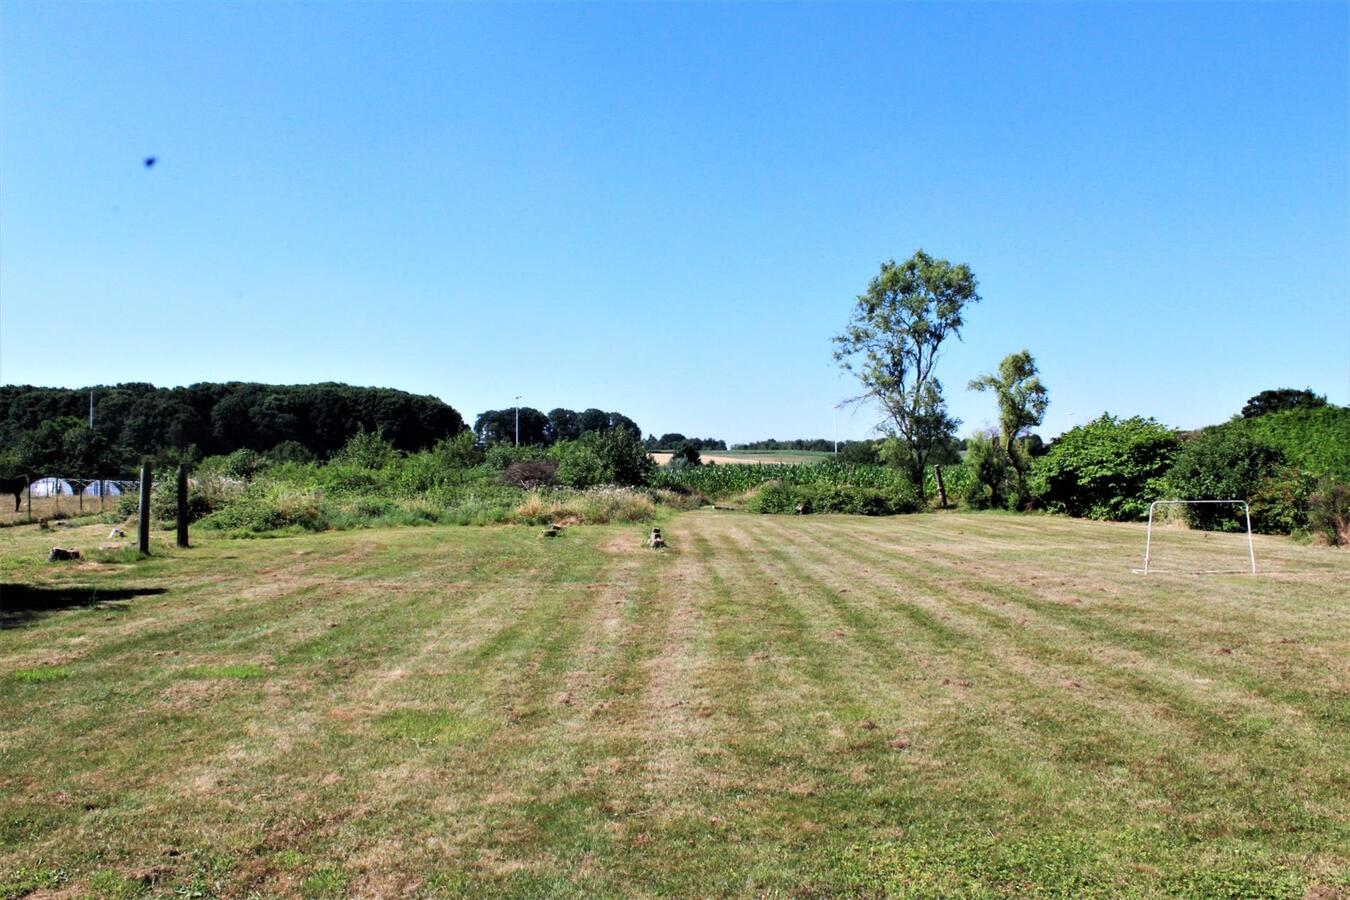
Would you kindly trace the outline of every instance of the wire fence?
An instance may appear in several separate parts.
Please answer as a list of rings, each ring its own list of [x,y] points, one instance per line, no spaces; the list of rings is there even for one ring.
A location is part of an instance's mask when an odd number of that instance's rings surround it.
[[[47,476],[33,481],[16,494],[12,493],[0,495],[0,524],[9,525],[30,523],[45,519],[69,518],[115,511],[123,495],[135,497],[139,490],[139,479],[101,479],[58,476]]]

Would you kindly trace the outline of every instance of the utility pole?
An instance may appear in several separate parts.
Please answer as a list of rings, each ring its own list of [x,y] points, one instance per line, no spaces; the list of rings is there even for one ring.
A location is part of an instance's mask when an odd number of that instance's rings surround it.
[[[519,446],[520,442],[519,417],[519,410],[520,412],[519,401],[522,395],[516,395],[515,400],[515,446]]]

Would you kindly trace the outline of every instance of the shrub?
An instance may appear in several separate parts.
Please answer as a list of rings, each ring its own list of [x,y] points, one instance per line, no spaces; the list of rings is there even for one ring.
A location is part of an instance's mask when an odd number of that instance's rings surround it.
[[[855,465],[874,465],[880,462],[877,445],[875,441],[850,441],[845,443],[838,453],[838,460],[846,464]]]
[[[906,483],[880,488],[834,483],[801,484],[793,485],[779,481],[765,484],[750,501],[749,508],[752,512],[768,514],[794,514],[829,513],[879,516],[916,512],[922,507],[916,489]]]
[[[971,473],[960,494],[963,505],[972,509],[1016,509],[1021,499],[1017,473],[1007,453],[997,439],[977,433],[968,440],[965,465]]]
[[[626,428],[621,427],[595,435],[597,449],[605,465],[608,477],[606,483],[631,486],[646,484],[656,466],[637,435]]]
[[[485,461],[485,453],[476,443],[474,432],[467,429],[454,438],[443,439],[435,444],[431,452],[436,458],[440,465],[448,469],[464,469],[476,467]]]
[[[1350,544],[1350,485],[1328,478],[1320,482],[1310,501],[1309,524],[1311,530],[1325,539],[1330,546],[1340,546]]]
[[[557,479],[564,484],[580,488],[606,484],[632,486],[645,485],[656,467],[642,443],[624,427],[605,432],[589,432],[574,441],[560,441],[551,448],[550,455],[558,464]]]
[[[521,460],[510,464],[501,474],[501,483],[530,489],[555,485],[558,481],[559,463],[552,459]]]
[[[393,444],[384,438],[382,428],[370,432],[360,428],[333,457],[334,462],[369,469],[380,469],[390,465],[401,456],[400,451],[395,448]]]
[[[1305,530],[1308,526],[1311,501],[1316,488],[1316,480],[1313,476],[1294,467],[1285,466],[1261,481],[1249,502],[1254,532],[1273,534],[1288,534]]]
[[[649,521],[655,516],[656,508],[652,495],[645,491],[619,487],[602,487],[583,491],[562,490],[554,491],[531,491],[511,513],[511,521],[522,524],[544,524],[554,522],[586,524],[628,523]]]
[[[382,473],[387,481],[391,482],[393,493],[400,497],[409,498],[419,496],[434,490],[447,478],[448,472],[437,455],[428,451],[410,455],[400,460],[398,464],[388,468]]]
[[[1284,461],[1283,453],[1272,445],[1257,440],[1244,432],[1230,429],[1209,429],[1184,445],[1166,479],[1170,491],[1179,499],[1196,500],[1251,500],[1262,482],[1274,474]],[[1216,504],[1185,506],[1187,518],[1192,526],[1212,530],[1233,531],[1243,529],[1243,524],[1230,507]]]
[[[796,511],[798,503],[797,486],[786,484],[780,481],[770,481],[761,486],[751,499],[747,508],[752,512],[766,514],[790,514]]]
[[[222,457],[215,457],[204,461],[202,469],[206,471],[215,471],[225,477],[242,480],[250,480],[268,467],[270,460],[253,450],[244,448]]]
[[[281,530],[323,531],[331,526],[318,492],[292,489],[286,486],[272,484],[251,487],[235,500],[202,519],[200,524],[203,528],[252,534]]]
[[[266,453],[267,459],[274,462],[297,462],[301,463],[312,462],[315,458],[315,454],[306,445],[294,440],[287,440],[279,443]]]
[[[683,441],[672,449],[672,455],[667,465],[678,467],[685,466],[699,466],[702,461],[699,447],[694,442]]]
[[[558,481],[572,487],[583,488],[604,483],[606,475],[604,463],[595,447],[594,433],[589,433],[582,438],[570,441],[560,441],[551,448],[550,454],[556,466],[555,474]]]
[[[519,447],[505,443],[496,443],[488,447],[484,454],[484,460],[487,465],[498,470],[504,470],[513,463],[517,462],[544,458],[547,454],[547,449],[541,446],[528,445]]]
[[[1176,435],[1155,420],[1136,417],[1123,420],[1105,414],[1088,424],[1071,429],[1052,443],[1046,453],[1034,463],[1029,486],[1033,495],[1040,497],[1051,510],[1094,519],[1136,520],[1145,517],[1150,502],[1161,497],[1164,487],[1164,478],[1179,451],[1180,443]]]
[[[197,476],[189,479],[187,505],[189,523],[195,523],[227,503],[231,494],[229,487],[218,478],[210,476]],[[154,482],[151,493],[151,520],[163,523],[177,522],[177,477],[164,477]],[[134,502],[129,515],[136,515]]]
[[[361,494],[378,492],[388,487],[389,479],[384,471],[355,463],[347,459],[339,459],[322,466],[292,466],[272,473],[272,480],[277,483],[286,483],[295,487],[316,488],[335,494]]]

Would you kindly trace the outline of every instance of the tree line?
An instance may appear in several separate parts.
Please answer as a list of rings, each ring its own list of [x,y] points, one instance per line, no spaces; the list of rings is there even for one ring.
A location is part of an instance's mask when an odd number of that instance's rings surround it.
[[[660,436],[650,435],[641,440],[642,431],[636,421],[622,413],[591,408],[580,411],[559,407],[546,413],[536,408],[523,406],[484,411],[475,419],[474,428],[477,441],[482,447],[497,444],[518,444],[522,446],[549,446],[565,441],[574,441],[587,434],[605,434],[622,430],[641,442],[648,451],[671,451],[690,446],[697,450],[726,450],[725,440],[709,438],[691,438],[679,433],[666,433]]]
[[[73,389],[9,385],[0,387],[0,465],[8,476],[20,474],[61,474],[105,477],[132,469],[140,458],[149,457],[165,462],[185,462],[246,449],[292,458],[328,458],[359,431],[379,432],[398,450],[417,451],[464,430],[464,420],[456,410],[438,398],[386,388],[356,387],[343,384],[279,385],[231,382],[164,388],[141,382]],[[91,390],[93,395],[94,426],[88,427]]]

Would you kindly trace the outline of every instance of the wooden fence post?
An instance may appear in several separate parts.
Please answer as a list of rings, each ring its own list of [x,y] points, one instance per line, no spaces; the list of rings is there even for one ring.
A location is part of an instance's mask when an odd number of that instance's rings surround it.
[[[149,548],[151,507],[151,497],[153,473],[151,464],[147,461],[141,466],[139,496],[138,549],[141,554],[149,555]]]
[[[940,508],[946,509],[947,505],[947,497],[944,484],[941,465],[933,465],[935,481],[939,496]]]
[[[188,521],[188,472],[185,466],[179,465],[177,472],[177,507],[176,514],[177,536],[176,545],[180,548],[189,548]]]

